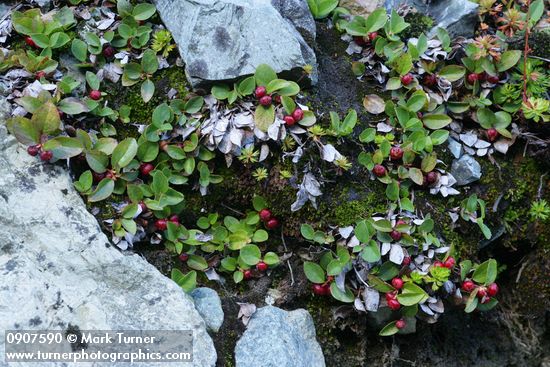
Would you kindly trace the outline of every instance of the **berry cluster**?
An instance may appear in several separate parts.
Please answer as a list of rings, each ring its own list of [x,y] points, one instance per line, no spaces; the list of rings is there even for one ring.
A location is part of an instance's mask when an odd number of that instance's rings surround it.
[[[390,160],[394,162],[398,162],[402,159],[404,152],[402,148],[398,146],[393,146],[390,151]],[[424,185],[432,185],[436,183],[439,178],[438,173],[434,171],[429,171],[431,172],[426,173],[424,177]],[[387,175],[387,170],[385,166],[381,164],[376,164],[373,168],[372,172],[375,176],[379,177],[383,177]]]
[[[486,81],[493,84],[496,84],[500,82],[500,80],[499,76],[495,75],[488,75],[487,73],[484,72],[480,73],[472,73],[468,74],[466,78],[469,84],[475,84],[476,80],[481,82]]]
[[[180,223],[179,218],[178,216],[174,214],[168,218],[162,219],[157,219],[154,224],[156,230],[159,231],[163,231],[167,229],[167,225],[169,221],[177,225],[181,224]]]
[[[273,100],[277,103],[281,103],[281,97],[277,95],[277,96],[273,97],[269,94],[267,94],[267,89],[263,86],[258,86],[255,90],[254,94],[256,98],[262,106],[267,107],[272,104]],[[284,116],[284,121],[287,126],[292,126],[303,118],[304,114],[303,110],[297,107],[291,114]]]
[[[273,216],[271,211],[269,209],[265,208],[259,211],[259,216],[261,221],[264,222],[265,228],[271,230],[276,228],[279,226],[279,222],[277,218]]]
[[[499,288],[496,283],[492,283],[486,287],[481,285],[476,284],[473,280],[466,279],[462,284],[462,290],[468,293],[474,292],[477,288],[477,293],[476,295],[479,299],[482,304],[485,304],[491,301],[492,297],[496,296],[499,292]]]
[[[47,151],[43,150],[41,144],[36,144],[38,145],[32,145],[27,148],[27,150],[28,154],[34,157],[35,156],[39,155],[40,159],[43,161],[48,161],[52,159],[53,158],[53,154],[51,151]]]

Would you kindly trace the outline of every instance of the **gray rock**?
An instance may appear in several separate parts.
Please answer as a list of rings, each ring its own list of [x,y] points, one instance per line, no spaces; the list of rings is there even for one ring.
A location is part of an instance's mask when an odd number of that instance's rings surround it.
[[[236,367],[255,367],[260,365],[266,367],[324,367],[325,363],[321,348],[316,340],[316,336],[312,318],[306,310],[300,309],[288,312],[273,306],[267,306],[257,310],[250,320],[246,331],[237,343],[235,351]]]
[[[186,65],[186,74],[193,87],[209,84],[214,81],[231,80],[243,76],[253,74],[257,66],[264,63],[270,65],[277,72],[284,72],[282,77],[296,79],[303,75],[302,66],[311,65],[315,68],[310,81],[315,83],[317,79],[316,60],[315,53],[295,27],[309,37],[315,37],[315,26],[311,13],[305,10],[308,4],[303,0],[273,0],[273,4],[267,0],[177,0],[155,0],[158,11],[166,27],[172,34]],[[285,19],[289,14],[293,14],[291,18]]]
[[[386,0],[386,6],[387,10],[395,9],[400,4],[406,3],[415,7],[421,13],[429,15],[435,19],[435,24],[429,33],[434,35],[437,28],[443,28],[453,37],[473,37],[478,15],[477,11],[478,5],[471,1],[467,0],[434,0],[430,1],[416,0]]]
[[[224,320],[224,313],[222,307],[220,298],[217,293],[217,292],[210,288],[202,287],[194,290],[191,295],[195,303],[195,307],[204,320],[208,329],[216,333],[220,328]]]
[[[0,121],[0,272],[2,279],[0,290],[0,360],[4,362],[5,329],[47,329],[66,330],[69,324],[80,329],[117,330],[153,330],[157,329],[191,330],[194,336],[193,363],[173,363],[174,366],[215,366],[216,351],[202,319],[194,306],[192,298],[173,282],[136,254],[125,255],[112,246],[101,230],[95,218],[88,212],[82,200],[73,188],[72,181],[67,171],[58,166],[44,164],[29,155],[6,131],[4,121]],[[129,363],[96,363],[97,366],[127,366]],[[65,363],[40,363],[40,366],[67,366]]]
[[[451,169],[451,173],[457,181],[457,185],[462,186],[471,183],[480,179],[482,174],[480,164],[470,155],[466,154],[461,157],[453,161]]]
[[[449,138],[448,141],[448,146],[449,150],[454,157],[459,159],[462,154],[462,144],[461,144],[454,139],[453,138]]]

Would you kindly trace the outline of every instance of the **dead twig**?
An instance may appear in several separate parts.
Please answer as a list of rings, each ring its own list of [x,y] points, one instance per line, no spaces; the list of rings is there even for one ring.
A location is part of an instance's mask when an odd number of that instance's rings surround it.
[[[223,203],[221,205],[227,209],[231,210],[232,211],[237,214],[242,215],[240,216],[245,216],[245,214],[235,209],[230,207],[227,205]]]
[[[286,262],[290,272],[291,280],[291,284],[289,285],[293,286],[295,282],[293,274],[293,270],[289,260],[287,258]],[[288,249],[286,245],[286,241],[285,241],[283,228],[281,225],[281,237],[284,249],[285,249],[285,252],[288,252]]]

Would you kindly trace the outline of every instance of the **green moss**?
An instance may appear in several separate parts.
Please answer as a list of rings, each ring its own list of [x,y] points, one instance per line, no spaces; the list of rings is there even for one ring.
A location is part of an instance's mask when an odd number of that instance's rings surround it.
[[[156,106],[166,101],[166,95],[173,87],[177,92],[177,98],[184,99],[189,92],[189,86],[183,68],[175,67],[171,67],[157,71],[151,79],[155,85],[155,93],[152,99],[148,103],[143,102],[141,95],[141,83],[128,87],[124,87],[119,83],[115,84],[109,83],[106,87],[106,91],[109,95],[108,98],[111,106],[116,109],[123,105],[127,105],[131,107],[130,119],[132,123],[149,124],[151,121],[152,114]]]
[[[405,16],[405,21],[410,24],[400,35],[403,39],[413,38],[417,38],[423,33],[427,33],[431,29],[434,24],[433,18],[418,12],[411,12]]]

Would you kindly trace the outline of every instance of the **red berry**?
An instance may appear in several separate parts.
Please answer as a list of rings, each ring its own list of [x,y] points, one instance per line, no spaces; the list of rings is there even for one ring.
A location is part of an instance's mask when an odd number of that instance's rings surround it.
[[[178,215],[174,214],[175,215],[170,216],[168,220],[173,223],[176,224],[180,224]]]
[[[259,216],[262,221],[265,222],[271,219],[272,215],[271,211],[268,209],[263,209],[259,211]]]
[[[304,115],[304,114],[303,110],[299,108],[297,108],[293,111],[292,116],[296,122],[301,121]]]
[[[402,225],[406,225],[407,223],[403,220],[401,219],[397,221],[395,225],[396,226]]]
[[[467,75],[467,79],[470,84],[473,84],[479,79],[478,74],[472,73],[471,73]]]
[[[407,257],[404,258],[402,264],[402,265],[407,266],[411,263],[411,258],[407,256]]]
[[[491,301],[491,297],[484,297],[483,299],[482,297],[481,304],[486,304],[490,302]]]
[[[368,35],[368,37],[371,42],[373,41],[377,38],[378,34],[377,32],[370,32]]]
[[[268,220],[265,225],[267,229],[274,229],[278,227],[279,226],[279,222],[276,218],[272,218]]]
[[[395,291],[393,292],[389,292],[385,294],[386,301],[388,302],[396,298],[397,294],[397,292]]]
[[[487,289],[485,287],[481,287],[478,289],[477,296],[478,298],[482,298],[486,296],[487,296]]]
[[[167,229],[167,223],[166,219],[159,219],[154,223],[155,227],[158,231],[162,231]]]
[[[424,85],[428,86],[432,86],[436,85],[437,81],[437,78],[435,74],[426,74],[423,79],[423,81]]]
[[[410,73],[401,77],[401,80],[402,84],[406,86],[410,84],[414,79],[414,77]]]
[[[109,44],[105,44],[103,47],[103,56],[108,59],[112,58],[115,54],[116,50],[110,45]]]
[[[39,152],[39,147],[36,145],[32,145],[27,148],[27,150],[28,154],[32,156],[37,156]]]
[[[313,284],[312,287],[313,293],[316,295],[320,295],[320,296],[325,294],[323,285],[319,284]]]
[[[478,73],[477,76],[479,81],[485,81],[487,77],[487,74],[484,72],[480,73]]]
[[[467,292],[472,292],[475,288],[476,287],[475,283],[470,280],[465,280],[462,284],[462,289]]]
[[[330,285],[331,284],[327,283],[322,286],[323,290],[323,294],[329,296],[331,295],[331,290]]]
[[[404,319],[399,319],[401,320],[396,321],[395,325],[397,329],[402,329],[406,327],[406,323]]]
[[[182,253],[179,255],[179,259],[184,262],[188,260],[189,256],[187,253]]]
[[[493,142],[498,138],[499,134],[499,133],[495,128],[491,128],[487,130],[486,134],[489,141]]]
[[[280,104],[281,102],[281,96],[279,95],[275,95],[273,98],[273,100],[276,102],[274,103]]]
[[[398,290],[402,288],[404,284],[403,280],[400,278],[393,278],[391,282],[392,286],[396,289],[398,289]]]
[[[499,286],[495,283],[491,283],[487,288],[487,294],[492,297],[496,296],[498,294],[499,290]]]
[[[258,86],[255,90],[255,96],[258,100],[259,99],[265,96],[267,92],[265,87],[263,86]]]
[[[35,47],[36,49],[37,46],[33,39],[29,36],[25,38],[25,42],[28,46],[32,47]]]
[[[268,266],[265,262],[261,261],[256,265],[256,269],[261,272],[265,272],[268,268]]]
[[[91,92],[90,90],[89,97],[93,100],[99,100],[101,97],[101,92],[98,90],[92,90]]]
[[[429,184],[433,184],[437,182],[438,178],[438,176],[436,172],[432,171],[430,172],[428,172],[426,176],[426,182]]]
[[[497,84],[500,80],[501,79],[497,76],[495,76],[491,75],[487,77],[487,81],[493,84]]]
[[[376,164],[373,169],[373,173],[378,177],[382,177],[386,174],[386,170],[385,167],[379,164]]]
[[[362,47],[366,46],[367,44],[367,42],[363,36],[354,36],[353,39],[356,44]]]
[[[390,299],[392,300],[388,301],[388,305],[391,310],[398,310],[401,306],[397,299]]]
[[[453,257],[449,257],[445,260],[444,264],[444,268],[445,267],[449,269],[452,269],[454,267],[455,263],[455,259]]]
[[[400,232],[396,230],[392,230],[390,233],[390,237],[395,241],[399,241],[400,240],[402,236],[401,232]]]
[[[46,74],[44,71],[38,71],[35,75],[35,79],[38,80],[39,80],[47,75]]]
[[[294,125],[296,121],[295,120],[292,116],[288,115],[286,116],[284,116],[284,120],[286,125],[289,126],[290,126]]]
[[[40,159],[43,161],[48,161],[52,159],[53,157],[53,153],[50,151],[42,151],[40,154]]]
[[[150,172],[154,170],[154,166],[150,163],[142,163],[139,168],[142,175],[146,176],[150,174]]]
[[[401,159],[403,155],[403,150],[399,147],[392,147],[390,151],[390,159],[395,161]]]
[[[252,278],[252,271],[250,270],[245,270],[243,273],[244,279],[246,279],[247,280]]]
[[[271,105],[272,101],[272,97],[268,95],[265,95],[259,99],[259,101],[262,106],[266,106],[266,107]]]
[[[444,267],[444,266],[443,262],[442,262],[438,260],[436,260],[433,264],[434,267]]]

